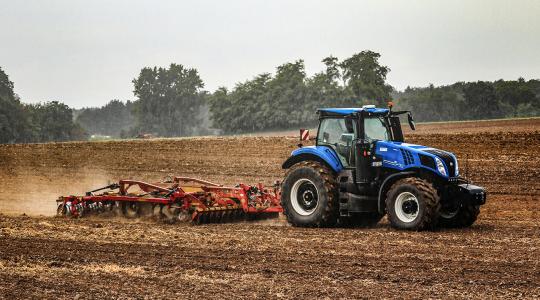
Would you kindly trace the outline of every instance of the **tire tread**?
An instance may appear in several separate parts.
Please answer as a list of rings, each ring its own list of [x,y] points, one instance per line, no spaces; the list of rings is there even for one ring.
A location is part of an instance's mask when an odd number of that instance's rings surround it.
[[[386,208],[393,207],[390,202],[392,201],[391,196],[396,189],[404,185],[415,186],[421,194],[421,196],[424,200],[426,209],[419,223],[413,228],[407,228],[410,230],[414,230],[419,231],[428,229],[432,229],[436,226],[439,219],[440,201],[437,191],[429,181],[416,177],[408,177],[399,180],[394,183],[388,191],[386,195]],[[390,222],[393,228],[404,229],[397,226],[394,222]]]
[[[290,168],[287,171],[284,178],[288,177],[290,173],[300,168],[310,168],[317,172],[323,180],[325,189],[328,199],[327,205],[324,209],[322,216],[317,222],[310,224],[299,223],[288,211],[283,199],[281,199],[281,205],[283,208],[283,213],[286,217],[288,222],[294,226],[301,227],[332,227],[336,225],[338,219],[339,213],[338,193],[337,184],[333,171],[318,162],[312,161],[304,161],[294,165]]]

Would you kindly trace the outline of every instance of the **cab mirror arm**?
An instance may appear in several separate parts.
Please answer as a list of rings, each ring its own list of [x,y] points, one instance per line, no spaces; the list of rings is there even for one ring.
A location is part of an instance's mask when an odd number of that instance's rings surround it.
[[[416,126],[413,118],[411,113],[409,112],[407,116],[409,125],[412,130],[415,130],[416,128]]]

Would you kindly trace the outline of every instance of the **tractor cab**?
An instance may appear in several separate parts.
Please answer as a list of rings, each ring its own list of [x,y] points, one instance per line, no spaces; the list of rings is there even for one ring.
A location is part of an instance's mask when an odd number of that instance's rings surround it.
[[[408,114],[408,120],[412,130],[416,128],[410,111],[405,111],[393,112],[391,109],[377,108],[373,105],[366,105],[361,108],[332,108],[320,109],[317,111],[320,121],[316,141],[316,147],[328,147],[333,149],[344,169],[357,169],[358,179],[366,179],[369,172],[369,163],[371,163],[371,154],[375,148],[376,141],[400,142],[404,141],[399,115],[404,114]]]
[[[320,120],[316,142],[316,146],[325,146],[333,148],[338,155],[340,160],[345,167],[351,166],[354,161],[354,144],[362,141],[369,142],[377,140],[391,140],[392,133],[385,118],[389,111],[385,109],[366,108],[364,107],[360,109],[350,108],[343,108],[321,109],[317,111]]]

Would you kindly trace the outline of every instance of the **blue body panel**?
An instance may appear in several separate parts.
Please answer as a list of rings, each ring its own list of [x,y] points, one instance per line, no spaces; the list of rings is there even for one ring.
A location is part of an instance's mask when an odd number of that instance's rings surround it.
[[[339,173],[343,168],[343,166],[337,155],[333,149],[329,147],[325,146],[307,146],[296,149],[292,151],[291,156],[295,156],[303,154],[310,154],[315,155],[319,157],[325,161],[335,172]]]
[[[384,108],[323,108],[317,110],[320,111],[339,114],[345,115],[349,115],[353,113],[364,111],[377,114],[384,114],[388,113],[389,110]]]
[[[418,145],[399,142],[385,141],[377,141],[375,148],[375,154],[383,159],[382,166],[400,171],[404,171],[413,168],[420,168],[429,170],[444,178],[449,178],[449,176],[441,174],[438,170],[426,166],[421,163],[419,154],[421,154],[435,159],[437,156],[424,150],[434,150],[434,148]],[[457,160],[454,154],[445,151],[445,153],[451,155],[457,167]],[[448,166],[443,162],[445,168],[446,174],[450,174],[449,171]],[[404,158],[408,156],[408,161]]]
[[[419,168],[428,170],[443,178],[448,179],[449,170],[447,165],[442,161],[447,175],[443,175],[436,169],[421,164],[420,155],[424,155],[434,159],[438,156],[423,150],[432,150],[435,148],[399,142],[385,141],[377,141],[375,147],[375,155],[382,158],[382,167],[393,169],[397,171],[405,171]],[[343,166],[336,153],[331,147],[325,146],[307,146],[295,150],[290,154],[294,157],[303,154],[310,154],[315,155],[323,160],[337,173],[343,170]],[[457,158],[451,153],[445,152],[452,156],[455,164],[457,167]],[[454,174],[457,176],[460,174]]]

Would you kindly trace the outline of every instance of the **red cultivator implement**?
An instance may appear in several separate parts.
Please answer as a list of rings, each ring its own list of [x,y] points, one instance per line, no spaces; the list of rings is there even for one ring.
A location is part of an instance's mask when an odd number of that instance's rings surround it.
[[[254,186],[239,184],[235,187],[228,187],[202,180],[185,177],[175,177],[174,179],[155,184],[131,180],[123,180],[105,187],[88,192],[83,196],[62,196],[58,198],[58,215],[80,217],[88,214],[107,213],[122,215],[128,218],[145,217],[156,217],[168,220],[172,222],[179,221],[187,222],[191,221],[195,224],[229,222],[240,219],[259,219],[273,217],[277,217],[282,210],[280,203],[279,183],[276,183],[272,189],[267,189],[261,184]]]

